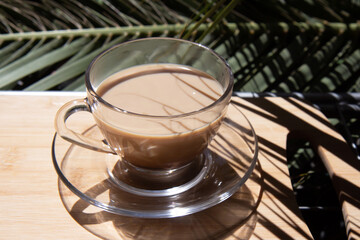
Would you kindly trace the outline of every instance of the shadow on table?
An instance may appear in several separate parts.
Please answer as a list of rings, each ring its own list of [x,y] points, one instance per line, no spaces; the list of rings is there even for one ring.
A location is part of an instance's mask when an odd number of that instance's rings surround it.
[[[249,103],[234,103],[239,107],[243,108],[279,125],[287,129],[287,134],[293,138],[309,141],[313,148],[317,150],[325,165],[333,182],[334,188],[337,192],[341,207],[347,204],[358,209],[360,208],[360,188],[353,183],[343,178],[340,173],[345,169],[337,169],[332,166],[331,158],[338,159],[344,162],[349,169],[353,169],[360,170],[360,163],[355,156],[346,142],[335,134],[332,125],[326,119],[309,108],[304,106],[301,102],[293,98],[285,98],[283,103],[287,107],[274,103],[268,98],[245,98],[244,100]],[[347,216],[348,209],[342,207],[345,218],[345,223],[347,227],[347,234],[350,239],[359,237],[359,233],[353,231],[359,228],[358,219],[352,219]],[[285,155],[286,149],[280,149],[271,142],[259,136],[260,151],[268,155],[272,152],[264,152],[268,149],[276,150],[281,155]],[[293,113],[294,109],[301,110],[301,117]],[[263,178],[271,181],[271,177],[265,174]],[[274,182],[272,184],[280,186],[282,183]],[[262,220],[262,216],[258,215],[260,223]],[[265,191],[269,189],[267,186],[264,186]],[[359,179],[353,179],[355,183]]]

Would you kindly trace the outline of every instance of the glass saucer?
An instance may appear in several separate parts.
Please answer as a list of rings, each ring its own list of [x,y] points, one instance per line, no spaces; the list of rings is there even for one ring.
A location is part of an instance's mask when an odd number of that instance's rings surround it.
[[[83,200],[106,211],[125,216],[147,218],[168,218],[184,216],[204,210],[224,201],[237,191],[246,181],[250,176],[256,164],[258,152],[257,138],[251,124],[243,113],[235,105],[230,105],[227,116],[219,131],[203,154],[204,163],[196,176],[196,180],[182,191],[175,192],[171,194],[156,194],[157,189],[153,195],[149,189],[150,194],[139,194],[131,189],[127,188],[120,178],[114,177],[113,170],[117,169],[121,163],[118,156],[90,150],[68,142],[55,134],[53,139],[52,152],[53,164],[61,181],[74,193]],[[101,134],[98,128],[94,125],[89,124],[88,128],[83,134],[95,138],[101,138]]]

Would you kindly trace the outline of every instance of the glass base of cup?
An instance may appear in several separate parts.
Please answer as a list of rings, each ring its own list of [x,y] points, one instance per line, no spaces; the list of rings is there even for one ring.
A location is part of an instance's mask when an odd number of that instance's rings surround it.
[[[207,154],[205,150],[202,154],[198,155],[193,161],[183,166],[173,169],[157,170],[138,167],[125,160],[119,160],[116,164],[113,169],[108,169],[108,173],[112,183],[122,190],[137,195],[151,197],[159,197],[175,195],[184,192],[197,185],[208,173],[212,160],[209,154]]]

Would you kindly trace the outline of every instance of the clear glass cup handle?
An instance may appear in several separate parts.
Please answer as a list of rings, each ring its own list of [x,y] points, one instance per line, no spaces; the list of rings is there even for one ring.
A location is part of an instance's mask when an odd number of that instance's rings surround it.
[[[57,132],[63,139],[81,146],[92,150],[115,154],[113,150],[103,141],[87,137],[70,129],[66,125],[66,121],[68,117],[75,113],[79,111],[86,111],[92,113],[86,99],[84,99],[79,99],[73,100],[63,105],[58,111],[55,118],[55,127]]]

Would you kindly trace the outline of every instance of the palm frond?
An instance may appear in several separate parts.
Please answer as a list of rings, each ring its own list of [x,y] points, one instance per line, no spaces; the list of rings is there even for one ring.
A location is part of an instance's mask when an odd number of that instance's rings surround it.
[[[171,1],[131,0],[126,1],[110,0],[63,0],[59,1],[49,0],[34,1],[26,0],[2,0],[0,6],[0,89],[25,90],[76,90],[83,89],[82,83],[86,66],[96,54],[113,44],[135,38],[158,36],[178,37],[200,42],[212,48],[228,60],[236,77],[235,91],[267,91],[280,92],[301,91],[305,92],[320,91],[355,91],[359,89],[358,64],[358,42],[360,27],[357,15],[360,5],[355,1],[310,0],[306,1],[284,0],[254,1],[246,0],[201,0]]]

